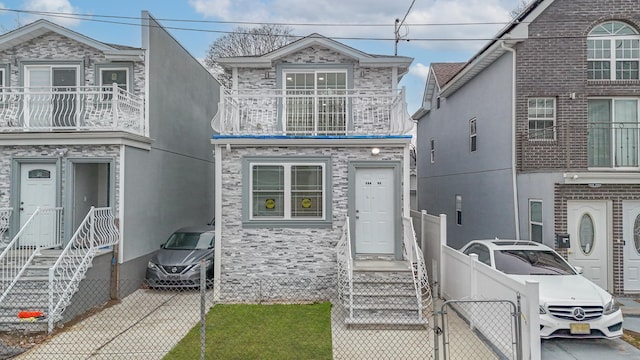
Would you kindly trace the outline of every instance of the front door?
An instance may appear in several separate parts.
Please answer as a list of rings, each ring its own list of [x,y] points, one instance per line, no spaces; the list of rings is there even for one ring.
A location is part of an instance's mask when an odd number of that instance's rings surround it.
[[[623,204],[623,235],[624,245],[623,249],[624,269],[624,292],[640,292],[640,201],[625,201]]]
[[[21,229],[38,208],[52,208],[56,206],[56,164],[21,164],[21,171],[20,194],[20,206],[19,211],[20,225]],[[48,243],[50,239],[54,236],[53,231],[55,231],[55,214],[49,213],[40,217],[38,221],[33,222],[20,237],[20,246],[33,246]]]
[[[394,170],[390,168],[357,168],[355,179],[356,183],[355,190],[355,252],[362,254],[394,254],[395,224],[396,218],[395,214],[394,183]]]
[[[568,201],[567,206],[567,220],[568,232],[570,236],[570,248],[568,254],[568,260],[572,265],[581,267],[583,270],[583,275],[604,289],[608,289],[608,263],[607,265],[609,242],[609,228],[608,205],[608,201]]]

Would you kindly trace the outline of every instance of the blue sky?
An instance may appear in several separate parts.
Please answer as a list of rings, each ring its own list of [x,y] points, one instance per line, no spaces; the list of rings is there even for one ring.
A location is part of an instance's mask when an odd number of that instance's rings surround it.
[[[394,21],[404,17],[414,0],[146,0],[0,0],[0,8],[12,10],[41,11],[67,15],[45,16],[13,11],[0,11],[0,30],[4,32],[43,17],[100,41],[132,46],[140,46],[140,12],[146,9],[162,23],[183,46],[196,58],[203,59],[210,44],[218,37],[238,26],[238,22],[263,22],[288,24],[296,35],[304,36],[314,32],[333,38],[365,52],[394,55]],[[511,18],[509,14],[523,0],[415,0],[401,30],[402,37],[410,40],[398,42],[398,55],[413,57],[414,61],[409,74],[405,75],[401,84],[406,87],[409,112],[413,113],[420,105],[429,63],[436,62],[466,61]]]

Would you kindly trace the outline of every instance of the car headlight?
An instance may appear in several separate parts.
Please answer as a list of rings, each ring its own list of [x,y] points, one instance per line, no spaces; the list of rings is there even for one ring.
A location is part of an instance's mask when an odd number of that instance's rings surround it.
[[[200,269],[201,262],[200,261],[192,265],[191,270],[195,270]],[[208,259],[204,261],[205,268],[209,267],[212,263],[212,259]]]
[[[154,263],[150,261],[149,260],[147,267],[148,269],[155,270],[159,270],[158,266]]]
[[[544,306],[540,305],[539,306],[539,314],[546,314],[546,310],[545,310]]]
[[[604,306],[604,312],[603,310],[604,315],[607,315],[615,312],[619,310],[619,306],[616,302],[614,298],[610,298],[612,299]]]

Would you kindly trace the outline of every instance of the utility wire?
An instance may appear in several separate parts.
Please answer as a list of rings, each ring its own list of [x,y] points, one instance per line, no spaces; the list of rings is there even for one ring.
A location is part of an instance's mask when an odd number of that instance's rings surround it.
[[[138,17],[132,17],[99,15],[77,14],[35,11],[20,10],[0,8],[0,11],[8,11],[26,13],[60,18],[73,19],[102,23],[140,27],[145,25],[138,23],[108,20],[95,19],[98,17],[117,19],[142,20]],[[404,39],[407,41],[412,41],[444,42],[491,41],[500,40],[496,37],[454,38],[433,37],[416,37]],[[230,34],[248,34],[243,32],[219,30],[190,28],[191,27],[163,26],[164,29],[209,33]],[[338,40],[373,41],[395,41],[397,38],[375,37],[360,37],[336,36],[327,38]],[[561,35],[559,36],[539,36],[526,39],[529,40],[545,40],[568,39],[579,39],[586,38],[586,35],[579,35],[573,36]],[[478,25],[503,24],[505,23],[460,23],[466,25]],[[312,24],[318,26],[349,26],[343,24]],[[273,36],[287,36],[299,39],[307,35],[278,35],[274,34]],[[273,25],[280,24],[285,25],[285,23],[266,23],[262,22],[257,24]],[[523,38],[511,38],[508,40],[515,41],[526,40]],[[182,21],[180,20],[164,19],[163,21]],[[237,24],[240,22],[223,22],[230,24]],[[187,22],[206,22],[202,21],[190,20]],[[455,22],[450,24],[439,24],[444,25],[454,26]],[[350,26],[366,26],[362,25],[352,24]],[[215,23],[224,23],[213,21],[205,21]],[[614,37],[617,35],[609,35],[606,37]],[[376,26],[388,26],[390,25],[377,25]],[[413,26],[413,24],[404,24]],[[148,25],[152,27],[155,25]]]

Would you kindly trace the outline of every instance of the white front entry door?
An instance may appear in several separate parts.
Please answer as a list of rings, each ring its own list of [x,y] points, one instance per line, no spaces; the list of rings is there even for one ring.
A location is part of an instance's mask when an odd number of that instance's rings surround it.
[[[567,223],[571,246],[568,253],[568,260],[572,265],[582,267],[583,269],[583,275],[604,289],[608,290],[608,266],[607,262],[609,250],[609,235],[610,231],[609,226],[608,205],[608,201],[568,201],[567,206]]]
[[[640,201],[623,201],[623,235],[624,245],[623,249],[624,273],[624,292],[640,292]]]
[[[390,168],[357,168],[355,179],[356,183],[355,190],[355,252],[362,254],[394,254],[395,209],[394,196],[394,170]]]
[[[20,227],[22,228],[38,207],[44,208],[45,207],[51,208],[56,206],[56,164],[21,164],[21,171],[20,196]],[[27,232],[22,234],[20,238],[20,246],[30,246],[39,245],[51,239],[55,230],[55,214],[51,213],[46,216],[40,217],[39,221],[35,222],[29,227]]]

